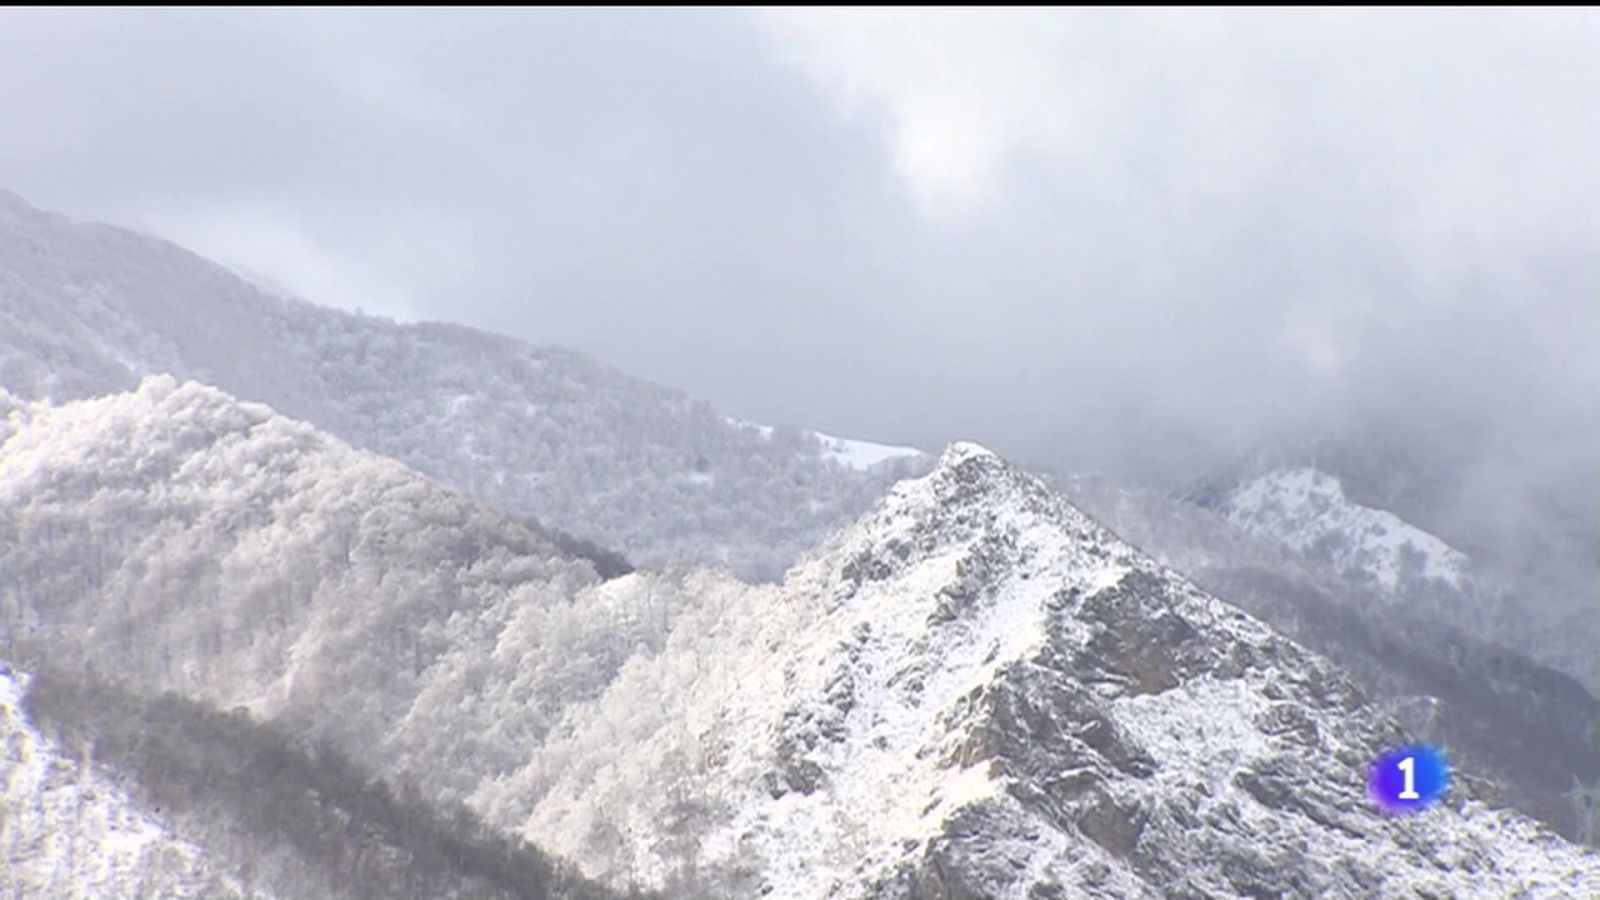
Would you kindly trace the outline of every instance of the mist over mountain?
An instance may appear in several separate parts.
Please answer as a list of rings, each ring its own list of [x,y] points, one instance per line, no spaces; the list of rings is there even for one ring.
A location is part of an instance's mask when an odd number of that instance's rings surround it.
[[[1600,705],[1583,681],[1540,662],[1555,647],[1573,648],[1575,669],[1592,673],[1593,656],[1584,653],[1581,632],[1519,653],[1508,641],[1531,634],[1526,619],[1513,623],[1488,617],[1494,599],[1478,596],[1470,580],[1459,586],[1441,586],[1419,566],[1412,575],[1422,583],[1397,582],[1392,589],[1379,580],[1395,557],[1410,553],[1409,545],[1376,540],[1399,532],[1423,544],[1438,541],[1388,514],[1349,504],[1324,504],[1320,553],[1304,553],[1293,544],[1297,532],[1242,528],[1220,513],[1158,491],[1121,484],[1103,477],[1052,478],[1052,483],[1125,540],[1296,640],[1336,661],[1412,732],[1450,747],[1459,764],[1482,774],[1518,806],[1572,837],[1590,832],[1594,809],[1574,803],[1574,785],[1600,784]],[[1361,547],[1365,539],[1384,552],[1352,557],[1337,552]],[[1352,520],[1393,530],[1338,529]],[[1359,563],[1378,563],[1374,572]]]
[[[406,325],[334,311],[263,293],[222,268],[159,240],[110,227],[77,224],[8,195],[0,201],[1,250],[9,287],[0,299],[0,385],[22,397],[78,398],[130,387],[144,374],[167,372],[215,384],[246,399],[256,399],[396,459],[508,512],[621,556],[606,563],[607,572],[624,572],[631,562],[710,562],[750,577],[774,579],[810,545],[861,510],[893,480],[925,469],[929,457],[909,448],[876,447],[804,431],[749,425],[719,414],[700,401],[626,377],[567,349],[533,346],[445,324]],[[1182,492],[1202,503],[1223,504],[1232,492],[1274,471],[1307,467],[1332,476],[1353,502],[1409,521],[1471,560],[1465,598],[1438,600],[1464,586],[1443,583],[1412,593],[1453,616],[1469,633],[1502,642],[1600,688],[1600,662],[1588,637],[1600,630],[1600,566],[1592,551],[1600,533],[1600,489],[1584,490],[1589,470],[1575,456],[1559,466],[1481,468],[1483,448],[1467,440],[1437,442],[1418,423],[1356,426],[1346,436],[1280,441],[1224,465]],[[1338,530],[1348,524],[1307,521],[1288,527]]]
[[[1257,451],[1236,460],[1181,492],[1189,499],[1220,511],[1240,525],[1370,585],[1368,590],[1422,614],[1444,620],[1484,639],[1506,644],[1582,679],[1592,690],[1600,685],[1600,660],[1591,637],[1600,631],[1600,567],[1594,553],[1600,516],[1600,490],[1589,490],[1587,465],[1560,475],[1547,467],[1500,474],[1530,481],[1491,486],[1462,468],[1467,451],[1447,445],[1407,450],[1394,434],[1368,430],[1343,439],[1324,438]]]

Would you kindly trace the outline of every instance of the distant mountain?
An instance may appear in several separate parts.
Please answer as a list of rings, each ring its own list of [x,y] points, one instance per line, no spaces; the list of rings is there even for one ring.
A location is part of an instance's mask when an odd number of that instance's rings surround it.
[[[821,536],[863,511],[898,477],[925,470],[930,460],[918,451],[730,421],[702,401],[623,375],[580,354],[444,324],[409,325],[328,309],[265,293],[225,269],[163,241],[121,229],[74,223],[0,191],[0,387],[24,399],[71,400],[131,389],[148,373],[198,380],[309,422],[354,444],[393,457],[505,512],[530,518],[646,563],[692,562],[722,564],[747,577],[774,579]]]
[[[1297,552],[1330,567],[1349,580],[1370,581],[1380,592],[1402,594],[1409,584],[1435,582],[1460,590],[1467,565],[1467,556],[1436,537],[1383,510],[1370,508],[1348,500],[1338,479],[1309,467],[1267,472],[1233,489],[1221,503],[1221,512],[1235,524],[1249,532],[1284,544]]]
[[[1231,602],[1340,664],[1415,733],[1448,746],[1456,764],[1483,775],[1498,788],[1502,800],[1532,814],[1571,837],[1585,834],[1595,810],[1573,806],[1573,785],[1600,785],[1600,702],[1577,680],[1532,658],[1465,631],[1468,620],[1460,611],[1414,603],[1415,593],[1398,597],[1362,568],[1342,570],[1331,563],[1342,554],[1302,554],[1271,530],[1242,529],[1218,512],[1154,491],[1120,484],[1103,477],[1077,476],[1056,479],[1055,485],[1096,518],[1163,564],[1184,573],[1207,591]],[[1471,604],[1475,598],[1453,590],[1436,594],[1441,603]],[[1329,517],[1333,522],[1374,513],[1369,510],[1344,508]],[[1379,519],[1403,534],[1410,525]]]
[[[1600,488],[1590,464],[1573,473],[1553,463],[1548,471],[1500,471],[1441,438],[1424,448],[1407,447],[1374,424],[1337,439],[1325,437],[1256,451],[1196,484],[1184,497],[1221,514],[1243,529],[1285,547],[1296,557],[1351,582],[1367,582],[1366,592],[1410,609],[1421,617],[1446,622],[1482,640],[1498,643],[1576,677],[1592,691],[1600,690],[1600,659],[1593,636],[1600,633],[1600,563],[1594,547],[1600,539]]]

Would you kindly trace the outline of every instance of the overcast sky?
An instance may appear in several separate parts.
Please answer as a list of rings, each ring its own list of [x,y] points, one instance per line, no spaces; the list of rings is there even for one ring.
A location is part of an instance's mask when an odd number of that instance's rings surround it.
[[[1403,418],[1531,453],[1590,459],[1600,425],[1600,16],[1592,11],[1411,13],[943,12],[69,12],[0,10],[0,184],[45,207],[156,231],[206,255],[262,274],[317,302],[406,318],[446,319],[583,349],[630,372],[704,396],[734,415],[927,446],[970,437],[1030,460],[1082,466],[1264,436],[1289,427],[1333,428],[1353,414]]]

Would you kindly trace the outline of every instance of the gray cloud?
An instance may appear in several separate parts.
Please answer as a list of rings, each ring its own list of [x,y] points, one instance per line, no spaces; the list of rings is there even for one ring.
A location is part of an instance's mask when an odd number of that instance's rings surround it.
[[[684,12],[5,12],[0,24],[0,182],[45,206],[155,229],[202,252],[264,273],[321,302],[414,318],[444,318],[585,349],[632,372],[703,395],[738,415],[930,446],[968,436],[1032,461],[1187,478],[1213,453],[1288,430],[1333,429],[1367,417],[1401,423],[1421,444],[1463,440],[1477,453],[1571,473],[1600,455],[1600,273],[1600,80],[1595,13],[871,14]]]

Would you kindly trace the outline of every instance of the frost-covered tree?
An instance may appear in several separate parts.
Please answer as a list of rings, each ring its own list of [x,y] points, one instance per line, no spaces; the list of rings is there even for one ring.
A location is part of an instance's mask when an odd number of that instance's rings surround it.
[[[0,456],[0,568],[7,572],[3,632],[20,658],[71,665],[153,689],[166,689],[278,723],[299,738],[346,752],[388,778],[417,786],[429,803],[471,803],[493,817],[502,801],[525,811],[534,794],[505,798],[487,786],[523,769],[573,708],[599,695],[629,667],[660,653],[683,614],[713,595],[745,596],[747,586],[715,571],[671,570],[602,578],[588,560],[566,553],[556,541],[448,490],[392,461],[359,451],[304,425],[198,385],[153,378],[134,393],[57,406],[35,404]],[[634,711],[618,707],[614,719],[625,723]]]

